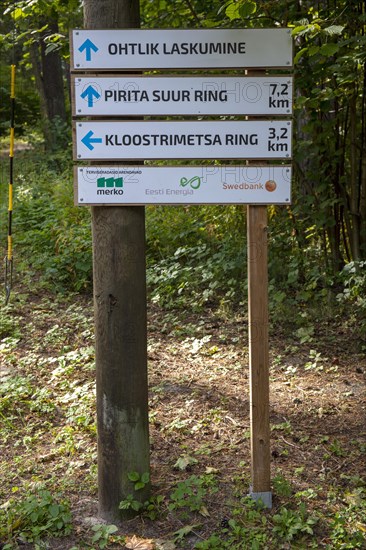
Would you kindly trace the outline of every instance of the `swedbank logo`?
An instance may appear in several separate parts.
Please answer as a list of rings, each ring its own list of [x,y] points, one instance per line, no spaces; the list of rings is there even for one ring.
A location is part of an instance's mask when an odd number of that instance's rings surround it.
[[[277,183],[273,180],[268,180],[265,184],[261,183],[251,183],[243,182],[239,184],[230,184],[223,181],[223,189],[226,190],[262,190],[264,189],[269,192],[274,192],[277,187]]]
[[[277,187],[277,185],[275,181],[273,180],[268,180],[265,184],[265,189],[269,192],[274,192]]]

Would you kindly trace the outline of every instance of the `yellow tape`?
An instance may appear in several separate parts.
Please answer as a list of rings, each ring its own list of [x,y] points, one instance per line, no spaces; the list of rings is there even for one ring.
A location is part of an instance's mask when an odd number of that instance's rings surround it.
[[[15,130],[14,128],[10,128],[10,148],[9,157],[13,157],[14,155],[14,136]]]
[[[9,184],[9,195],[8,210],[9,212],[13,210],[13,185],[11,184]]]
[[[15,97],[15,70],[16,66],[15,65],[11,65],[11,91],[10,95],[11,99],[14,99]]]
[[[7,257],[8,261],[11,261],[12,259],[12,237],[10,234],[8,237],[8,244]]]

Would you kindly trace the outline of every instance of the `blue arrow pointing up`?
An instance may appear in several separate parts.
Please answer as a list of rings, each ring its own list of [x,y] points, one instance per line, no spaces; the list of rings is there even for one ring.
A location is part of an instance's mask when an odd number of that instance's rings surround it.
[[[88,149],[92,151],[94,148],[93,143],[102,143],[102,138],[93,138],[94,132],[90,130],[81,140],[81,141]]]
[[[93,98],[99,99],[100,97],[100,95],[97,90],[95,90],[90,84],[84,91],[81,95],[81,98],[85,99],[86,97],[88,102],[88,107],[93,107]]]
[[[91,61],[91,53],[92,51],[97,52],[99,49],[90,39],[86,39],[84,42],[78,49],[81,53],[85,50],[86,57],[86,61]]]

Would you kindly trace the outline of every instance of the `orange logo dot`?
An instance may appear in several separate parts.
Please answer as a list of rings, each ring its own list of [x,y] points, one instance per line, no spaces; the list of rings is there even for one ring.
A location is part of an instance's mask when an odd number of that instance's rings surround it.
[[[277,186],[276,182],[272,180],[268,180],[265,184],[265,189],[270,192],[273,192],[275,190]]]

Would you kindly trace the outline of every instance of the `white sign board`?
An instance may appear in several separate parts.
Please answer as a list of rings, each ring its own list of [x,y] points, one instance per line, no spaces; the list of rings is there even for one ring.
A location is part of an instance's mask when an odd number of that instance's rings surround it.
[[[153,204],[290,204],[291,166],[264,166],[260,167],[248,166],[185,166],[163,167],[127,166],[92,166],[76,168],[77,176],[76,203],[80,205],[93,204],[113,204],[130,205]]]
[[[270,121],[109,121],[92,121],[75,123],[76,133],[74,156],[76,160],[98,159],[102,160],[137,159],[280,159],[291,158],[292,132],[292,123],[288,121]]]
[[[277,29],[167,29],[89,30],[73,30],[71,39],[72,49],[71,64],[72,70],[97,70],[147,69],[200,68],[204,69],[217,68],[243,68],[256,67],[289,68],[292,64],[292,41],[290,29]]]
[[[168,115],[288,115],[292,113],[292,78],[279,76],[263,77],[165,77],[79,77],[73,77],[73,116],[93,116]]]

